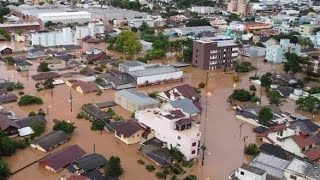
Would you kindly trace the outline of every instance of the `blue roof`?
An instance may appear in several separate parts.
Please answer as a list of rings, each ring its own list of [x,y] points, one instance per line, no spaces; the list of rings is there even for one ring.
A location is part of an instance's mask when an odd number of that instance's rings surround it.
[[[187,99],[181,99],[174,101],[170,102],[171,105],[175,108],[179,108],[183,110],[185,112],[192,115],[194,114],[198,114],[200,111],[192,102],[191,100]]]

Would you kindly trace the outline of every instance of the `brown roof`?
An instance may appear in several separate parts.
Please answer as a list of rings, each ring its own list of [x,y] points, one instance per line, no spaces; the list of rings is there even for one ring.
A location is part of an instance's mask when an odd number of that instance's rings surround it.
[[[1,130],[5,130],[10,127],[13,127],[18,129],[19,128],[18,125],[8,118],[7,116],[0,114],[0,128]]]
[[[70,176],[67,180],[87,180],[87,177],[80,175],[74,175]]]
[[[176,119],[185,117],[185,116],[181,110],[172,110],[169,115],[165,115],[166,118],[171,119]]]
[[[184,97],[194,101],[199,98],[200,98],[200,94],[198,94],[194,88],[188,84],[184,84],[184,85],[177,86],[173,88],[168,91],[163,92],[168,96],[169,99],[170,97],[169,92],[173,90],[174,89],[175,89]],[[179,95],[175,93],[175,96]],[[194,99],[195,98],[197,99]]]
[[[92,54],[88,55],[87,56],[87,60],[90,61],[90,60],[93,61],[97,61],[101,60],[110,59],[110,56],[109,56],[102,52],[103,53],[96,54],[90,55]]]
[[[291,137],[294,142],[301,148],[303,148],[307,146],[311,145],[315,143],[310,137],[304,137],[301,135],[296,135]]]
[[[182,125],[186,125],[192,123],[193,120],[189,118],[184,118],[179,120],[175,123],[181,126]]]
[[[36,75],[34,75],[31,77],[35,80],[44,80],[56,78],[60,77],[61,76],[57,73],[53,72],[43,72],[45,73],[40,73]]]
[[[125,138],[132,136],[132,135],[141,130],[145,130],[145,128],[144,128],[137,122],[133,120],[128,120],[128,121],[120,125],[116,128],[116,133],[122,134]]]
[[[0,104],[5,103],[13,102],[18,100],[18,98],[15,94],[11,93],[7,93],[9,94],[3,94],[1,95],[0,93]]]
[[[87,93],[94,92],[99,90],[99,88],[96,84],[92,83],[85,82],[79,81],[77,82],[73,85],[73,86],[77,88],[78,87],[80,87],[83,92],[83,93]]]
[[[77,145],[70,145],[72,146],[68,146],[54,153],[51,153],[49,154],[44,158],[40,160],[40,163],[45,165],[48,166],[56,171],[58,171],[65,167],[69,164],[73,162],[78,159],[84,155],[85,155],[85,151]]]
[[[309,151],[304,152],[303,154],[306,155],[309,160],[314,161],[320,159],[320,148],[319,148]]]

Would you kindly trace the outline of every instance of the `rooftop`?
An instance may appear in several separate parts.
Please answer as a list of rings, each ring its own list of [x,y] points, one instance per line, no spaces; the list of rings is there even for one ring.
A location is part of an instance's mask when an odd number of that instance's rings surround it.
[[[148,76],[163,74],[172,73],[180,71],[172,66],[156,65],[152,66],[145,67],[145,69],[143,70],[132,71],[128,72],[128,74],[134,77],[134,78]]]
[[[258,175],[262,175],[266,173],[266,171],[256,167],[245,164],[242,164],[241,168],[253,173]]]
[[[31,140],[31,144],[35,144],[41,147],[45,150],[48,151],[52,149],[58,145],[59,145],[64,142],[70,139],[72,137],[64,132],[65,131],[60,130],[58,131],[53,131],[39,138],[32,141]]]
[[[133,135],[139,131],[141,130],[145,130],[145,128],[140,125],[137,121],[133,120],[129,120],[126,122],[121,124],[115,128],[116,133],[119,134],[123,135],[125,139],[126,138],[127,138]]]
[[[144,94],[132,89],[124,89],[126,90],[121,90],[116,92],[117,95],[123,97],[124,97],[130,101],[135,103],[136,104],[140,105],[157,104],[160,102]]]
[[[309,179],[320,179],[320,165],[312,164],[305,161],[300,160],[296,159],[293,159],[290,164],[286,167],[286,171],[290,171],[294,173],[296,173],[303,176],[308,178]]]

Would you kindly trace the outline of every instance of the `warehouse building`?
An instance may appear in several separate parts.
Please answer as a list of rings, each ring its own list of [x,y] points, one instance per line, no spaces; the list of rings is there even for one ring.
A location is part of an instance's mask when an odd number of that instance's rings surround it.
[[[147,96],[144,94],[131,89],[127,90],[121,90],[116,92],[115,97],[115,101],[117,104],[130,111],[133,112],[140,110],[143,110],[148,108],[152,108],[159,107],[159,101]]]

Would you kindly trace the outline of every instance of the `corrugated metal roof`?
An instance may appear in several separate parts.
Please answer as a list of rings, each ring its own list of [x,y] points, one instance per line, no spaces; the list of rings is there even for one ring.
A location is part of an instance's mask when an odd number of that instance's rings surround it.
[[[117,95],[125,98],[128,99],[136,104],[144,106],[145,105],[153,104],[157,104],[160,102],[156,100],[152,98],[151,98],[144,94],[139,92],[132,89],[127,89],[125,90],[121,90],[117,92]]]

